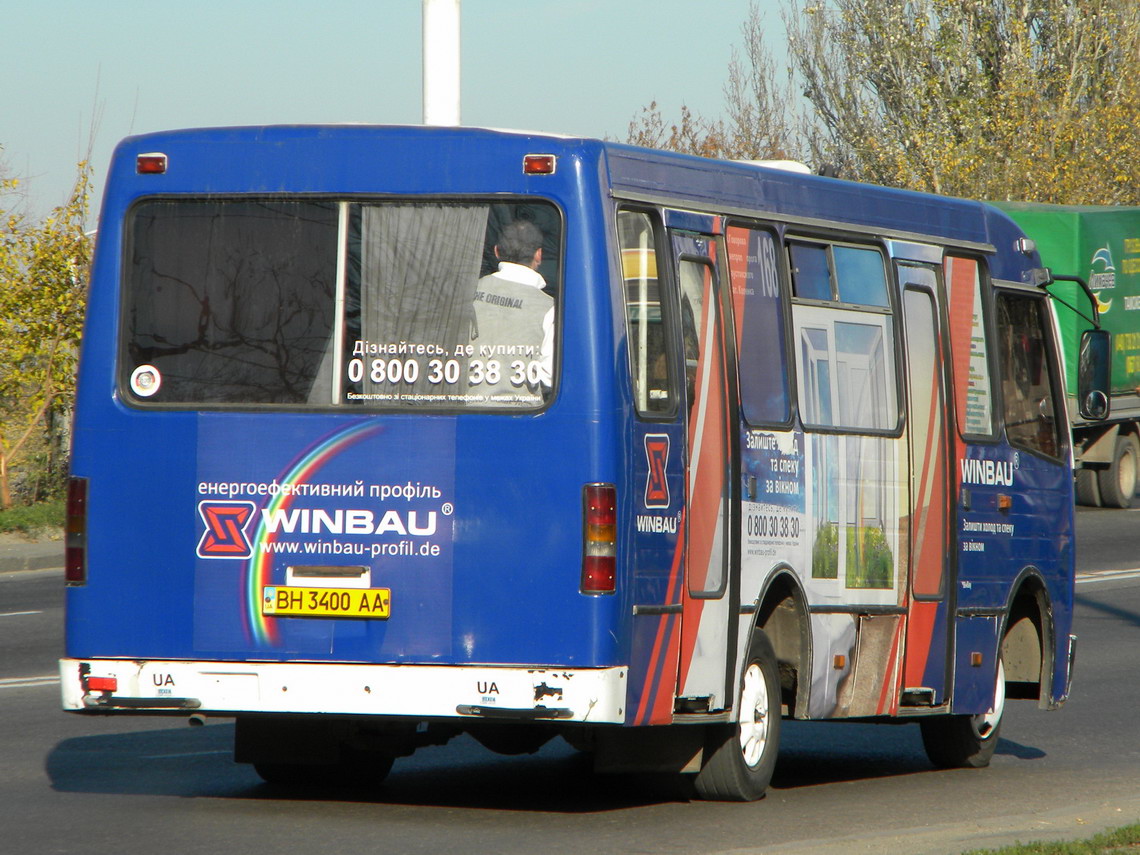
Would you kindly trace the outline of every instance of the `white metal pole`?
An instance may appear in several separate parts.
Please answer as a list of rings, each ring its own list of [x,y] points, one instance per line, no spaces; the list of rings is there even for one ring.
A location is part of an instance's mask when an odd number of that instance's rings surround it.
[[[460,0],[423,0],[423,124],[428,125],[460,125]]]

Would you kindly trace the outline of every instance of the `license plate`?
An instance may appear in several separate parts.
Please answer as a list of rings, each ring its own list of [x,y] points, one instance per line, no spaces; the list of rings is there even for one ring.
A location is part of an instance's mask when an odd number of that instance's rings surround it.
[[[390,616],[391,590],[386,588],[354,589],[319,588],[288,586],[267,586],[263,588],[262,611],[264,615],[278,617],[361,618],[386,619]]]

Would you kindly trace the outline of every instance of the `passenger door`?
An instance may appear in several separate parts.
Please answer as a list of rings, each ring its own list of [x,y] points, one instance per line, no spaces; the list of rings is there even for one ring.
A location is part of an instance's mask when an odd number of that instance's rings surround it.
[[[948,584],[954,565],[949,512],[951,504],[950,435],[948,428],[945,366],[948,354],[942,331],[937,268],[931,265],[899,264],[895,265],[902,290],[906,336],[910,489],[909,508],[909,575],[902,702],[914,705],[935,706],[945,703],[949,690],[948,653],[949,635],[947,614],[953,600],[953,586]]]
[[[732,550],[738,528],[732,471],[737,458],[734,443],[735,408],[728,380],[733,351],[730,339],[733,329],[721,288],[722,238],[713,234],[674,230],[671,235],[680,299],[680,323],[685,364],[683,408],[686,446],[686,478],[684,583],[678,687],[681,710],[699,712],[731,708],[736,664],[729,651],[735,648],[739,595],[732,580]]]

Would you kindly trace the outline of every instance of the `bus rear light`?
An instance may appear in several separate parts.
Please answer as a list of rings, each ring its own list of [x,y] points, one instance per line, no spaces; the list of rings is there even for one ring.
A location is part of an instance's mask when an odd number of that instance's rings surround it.
[[[136,161],[136,172],[139,174],[164,174],[167,169],[167,157],[164,153],[150,153],[138,154]]]
[[[531,175],[550,175],[555,173],[557,160],[555,155],[549,154],[529,154],[524,156],[523,167],[524,174]]]
[[[615,590],[615,561],[613,557],[599,557],[585,556],[583,563],[581,589],[582,594],[612,594]]]
[[[583,488],[584,521],[583,542],[583,555],[580,590],[584,594],[613,594],[616,587],[616,487],[608,484],[590,484]]]
[[[65,530],[65,583],[69,586],[86,585],[87,577],[86,549],[87,543],[87,511],[88,479],[72,477],[68,482]]]
[[[117,677],[112,676],[106,677],[92,677],[87,677],[86,684],[87,691],[102,691],[113,692],[117,691]]]

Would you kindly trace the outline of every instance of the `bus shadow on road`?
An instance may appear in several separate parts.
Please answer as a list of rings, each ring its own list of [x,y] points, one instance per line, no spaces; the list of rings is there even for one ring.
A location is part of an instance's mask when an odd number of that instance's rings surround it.
[[[569,813],[597,812],[687,800],[687,789],[673,776],[594,776],[589,759],[559,740],[554,740],[534,755],[518,757],[496,756],[465,736],[443,746],[426,748],[398,761],[386,781],[375,788],[285,787],[263,783],[251,766],[232,762],[234,726],[222,722],[200,728],[167,729],[78,737],[59,742],[46,758],[46,772],[53,788],[61,792],[203,798],[369,803],[417,806]]]
[[[46,758],[46,772],[53,788],[60,792],[308,802],[341,802],[560,813],[594,813],[691,800],[691,785],[677,776],[594,775],[589,757],[556,740],[530,756],[504,757],[490,753],[466,736],[443,746],[427,748],[397,762],[385,783],[373,788],[288,788],[264,784],[251,767],[232,762],[233,724],[213,723],[201,728],[181,727],[78,737],[59,742]],[[779,790],[939,772],[926,758],[917,726],[785,721],[780,756],[771,788]],[[1043,750],[1002,739],[996,754],[1029,761],[1046,757]]]
[[[1076,606],[1083,607],[1098,613],[1102,616],[1114,618],[1127,625],[1134,626],[1140,626],[1140,616],[1137,612],[1119,607],[1098,597],[1097,592],[1086,590],[1073,598]],[[1111,598],[1111,588],[1106,588],[1105,593]]]
[[[780,753],[772,786],[777,790],[926,773],[940,774],[947,771],[933,765],[926,756],[918,724],[875,724],[854,722],[784,721]],[[1047,752],[1000,737],[994,756],[1030,760],[1043,759]]]
[[[202,728],[184,727],[76,737],[59,742],[46,757],[45,770],[54,789],[66,792],[149,794],[184,797],[241,795],[259,780],[251,768],[232,763],[233,724],[215,724]]]

